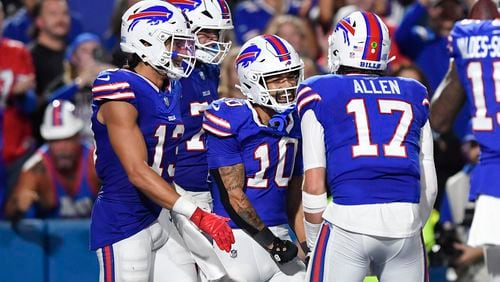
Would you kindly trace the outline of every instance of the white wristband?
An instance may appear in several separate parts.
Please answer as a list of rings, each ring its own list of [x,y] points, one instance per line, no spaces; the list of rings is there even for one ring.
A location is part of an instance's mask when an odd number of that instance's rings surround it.
[[[197,207],[195,204],[188,200],[187,200],[185,196],[182,196],[178,198],[178,199],[174,204],[172,208],[172,211],[183,215],[187,217],[187,218],[191,218],[192,215],[195,211]]]
[[[304,219],[304,224],[308,248],[312,251],[314,250],[315,245],[318,235],[319,232],[322,225],[321,223],[317,224],[311,223]]]
[[[327,201],[327,196],[326,192],[322,194],[318,195],[315,195],[302,191],[302,199],[304,212],[309,213],[320,213],[324,211],[327,206],[328,202]]]

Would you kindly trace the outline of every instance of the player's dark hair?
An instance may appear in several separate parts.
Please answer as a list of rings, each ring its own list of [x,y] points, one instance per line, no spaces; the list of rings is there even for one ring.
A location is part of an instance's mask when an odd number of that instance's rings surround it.
[[[125,63],[123,66],[124,69],[132,70],[141,62],[143,61],[141,59],[137,54],[133,53],[125,53],[126,57]]]
[[[386,71],[384,70],[370,70],[358,68],[347,66],[341,65],[337,71],[338,72],[335,73],[344,75],[346,74],[357,73],[371,75],[375,75],[382,76],[386,75]]]

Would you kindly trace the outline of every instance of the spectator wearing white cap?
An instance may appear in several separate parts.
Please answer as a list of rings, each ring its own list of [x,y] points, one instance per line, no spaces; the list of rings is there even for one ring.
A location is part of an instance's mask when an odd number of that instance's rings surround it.
[[[43,122],[40,129],[42,136],[47,142],[39,148],[36,153],[25,162],[18,182],[8,199],[5,208],[5,214],[7,218],[15,219],[21,217],[27,213],[42,218],[78,218],[90,216],[91,208],[96,195],[99,183],[95,170],[92,157],[93,149],[82,142],[79,132],[83,129],[83,121],[75,116],[75,107],[71,102],[62,100],[54,100],[45,110]]]

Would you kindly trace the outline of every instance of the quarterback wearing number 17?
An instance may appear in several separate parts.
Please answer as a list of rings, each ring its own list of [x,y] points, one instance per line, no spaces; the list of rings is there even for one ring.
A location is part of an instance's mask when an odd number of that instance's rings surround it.
[[[306,236],[310,248],[314,250],[308,269],[308,281],[362,281],[366,274],[376,275],[380,281],[427,281],[426,256],[421,230],[429,215],[435,200],[437,187],[433,156],[432,137],[428,119],[429,104],[426,88],[415,80],[395,77],[384,76],[389,59],[390,41],[387,28],[377,15],[369,12],[357,11],[339,21],[329,41],[329,66],[332,74],[313,77],[302,82],[298,88],[297,108],[301,121],[305,178],[302,198],[305,215]],[[333,201],[327,205],[326,186],[330,189]]]

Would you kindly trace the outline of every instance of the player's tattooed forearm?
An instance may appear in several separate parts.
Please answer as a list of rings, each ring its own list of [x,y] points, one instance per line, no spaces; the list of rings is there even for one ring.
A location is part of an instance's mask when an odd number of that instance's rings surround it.
[[[243,163],[231,166],[219,168],[219,172],[225,187],[229,195],[230,203],[233,208],[240,217],[248,223],[260,230],[264,227],[264,225],[253,206],[252,206],[243,189],[244,188],[245,174]]]
[[[235,189],[241,189],[243,190],[245,175],[244,168],[243,164],[236,164],[236,165],[224,167],[219,168],[219,172],[222,179],[225,187],[228,192],[229,192]]]
[[[265,226],[257,214],[255,210],[252,206],[245,208],[241,207],[238,209],[236,211],[241,218],[254,227],[259,230],[262,230]]]
[[[229,192],[229,196],[231,205],[238,215],[245,221],[259,230],[265,227],[264,226],[255,209],[252,205],[244,192],[242,190],[238,191]]]

